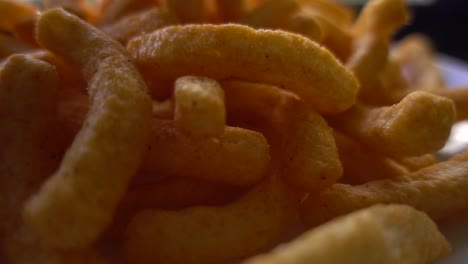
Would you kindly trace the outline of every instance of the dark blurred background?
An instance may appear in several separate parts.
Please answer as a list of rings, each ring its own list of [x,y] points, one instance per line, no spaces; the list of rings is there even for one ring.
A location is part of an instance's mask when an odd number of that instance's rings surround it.
[[[421,32],[426,34],[431,37],[437,50],[461,59],[468,61],[468,0],[439,0],[432,4],[427,6],[412,6],[412,10],[413,16],[411,24],[404,28],[397,36],[398,39],[411,32]]]
[[[410,2],[421,2],[411,4],[412,16],[412,20],[410,24],[404,28],[395,36],[397,40],[408,34],[414,32],[420,32],[429,36],[433,40],[434,45],[438,52],[444,53],[458,58],[468,62],[468,0],[438,0],[436,1],[407,1]]]

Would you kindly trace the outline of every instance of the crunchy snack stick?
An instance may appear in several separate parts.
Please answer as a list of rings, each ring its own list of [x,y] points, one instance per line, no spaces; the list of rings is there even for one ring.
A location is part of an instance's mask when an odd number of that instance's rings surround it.
[[[260,133],[240,128],[226,127],[220,137],[204,138],[200,139],[191,137],[176,128],[173,121],[161,120],[153,120],[153,129],[148,151],[142,165],[145,170],[156,172],[162,175],[189,177],[237,185],[251,185],[261,180],[267,170],[270,160],[269,145],[264,136]]]
[[[159,0],[102,0],[99,9],[99,14],[95,24],[102,26],[110,24],[127,15],[153,7],[159,4]]]
[[[125,244],[125,258],[128,263],[138,263],[142,264],[163,262],[175,264],[206,263],[219,263],[244,257],[257,252],[277,242],[283,230],[291,221],[294,204],[284,184],[282,184],[276,173],[270,171],[269,177],[238,200],[230,204],[219,207],[200,206],[178,211],[148,210],[139,213],[128,226],[127,237]]]
[[[448,161],[438,163],[406,175],[389,179],[379,180],[356,186],[352,186],[341,184],[336,184],[321,193],[309,196],[301,205],[301,213],[304,223],[310,226],[321,224],[335,217],[378,203],[401,203],[410,205],[425,212],[434,219],[438,219],[452,215],[468,208],[468,201],[466,197],[468,186],[468,152],[464,152]]]
[[[2,146],[0,153],[0,213],[0,249],[5,259],[5,263],[16,264],[36,263],[41,264],[90,263],[106,263],[90,249],[63,251],[48,247],[40,242],[23,223],[21,216],[23,203],[27,200],[59,163],[60,155],[55,140],[49,136],[53,129],[53,123],[58,84],[58,77],[53,67],[47,63],[21,55],[12,55],[0,70],[0,142]]]
[[[34,6],[30,4],[12,0],[0,0],[0,30],[5,31],[11,32],[16,25],[21,23],[28,20],[35,19],[39,11]]]
[[[255,28],[275,28],[279,25],[283,24],[282,22],[288,17],[294,13],[299,10],[299,6],[295,0],[275,0],[273,1],[267,1],[262,4],[246,14],[244,17],[240,18],[239,23],[243,24],[248,25]]]
[[[409,12],[404,0],[372,0],[367,3],[359,15],[353,27],[353,32],[354,36],[361,36],[368,33],[378,34],[387,39],[388,39],[402,26],[409,21]]]
[[[133,13],[123,17],[118,20],[103,27],[102,30],[112,38],[125,45],[132,38],[142,34],[151,32],[158,29],[166,26],[178,24],[179,22],[177,18],[170,12],[166,9],[155,7],[153,8]]]
[[[357,104],[353,108],[342,114],[328,117],[328,121],[339,130],[352,136],[375,151],[394,157],[410,157],[425,154],[440,149],[445,143],[450,133],[451,127],[455,120],[455,111],[454,106],[451,100],[425,92],[419,91],[407,95],[399,104],[388,107],[367,108]]]
[[[307,105],[325,113],[334,113],[344,111],[354,103],[358,88],[358,84],[353,75],[349,72],[328,52],[311,41],[299,36],[279,31],[257,30],[244,26],[227,24],[229,25],[192,25],[167,27],[158,31],[132,39],[127,46],[136,64],[149,86],[153,90],[158,89],[160,81],[170,82],[176,78],[188,74],[204,76],[216,79],[221,79],[229,77],[274,84],[296,93]]]
[[[333,131],[334,138],[337,146],[341,163],[343,167],[343,176],[340,180],[340,182],[354,185],[358,184],[362,184],[369,181],[386,178],[390,178],[403,175],[409,172],[406,168],[397,162],[381,154],[367,148],[354,139],[337,131]]]
[[[59,248],[85,247],[93,243],[110,222],[113,212],[131,177],[136,171],[143,157],[149,137],[151,114],[151,101],[145,85],[137,71],[129,61],[127,54],[121,46],[84,22],[60,9],[53,9],[42,14],[37,25],[37,34],[39,42],[50,50],[76,65],[82,67],[83,74],[89,83],[88,91],[90,95],[90,113],[86,118],[84,125],[65,154],[58,170],[26,204],[24,210],[24,220],[41,241]]]
[[[241,120],[261,127],[261,131],[267,136],[272,145],[278,143],[282,175],[289,184],[301,190],[318,191],[336,182],[342,175],[342,169],[331,130],[321,116],[306,107],[297,97],[290,93],[269,85],[251,83],[240,81],[225,81],[221,83],[226,95],[226,106],[228,114],[233,119]]]
[[[242,263],[245,264],[305,264],[314,263],[333,264],[350,263],[371,264],[378,263],[387,264],[402,263],[411,264],[430,263],[436,259],[447,254],[450,250],[450,246],[435,224],[427,215],[408,206],[402,205],[375,205],[337,219],[320,227],[308,231],[292,242],[281,246],[275,249],[270,253],[257,256]]]

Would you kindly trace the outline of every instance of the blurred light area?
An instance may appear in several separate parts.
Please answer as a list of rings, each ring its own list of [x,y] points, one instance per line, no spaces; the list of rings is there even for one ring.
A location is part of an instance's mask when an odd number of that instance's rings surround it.
[[[438,67],[442,73],[447,86],[449,87],[453,87],[468,86],[468,65],[462,61],[452,57],[443,55],[438,55],[438,62],[437,60]]]
[[[408,0],[406,1],[408,4],[415,5],[429,5],[435,2],[435,0]],[[356,5],[362,5],[369,1],[367,0],[341,0],[338,2],[341,2],[345,4]]]
[[[447,87],[453,88],[463,86],[468,86],[468,65],[462,61],[452,57],[443,55],[437,55],[437,64],[444,77]],[[451,134],[444,148],[437,153],[438,159],[445,160],[454,155],[468,149],[468,121],[463,121],[455,124],[452,128]]]
[[[456,154],[460,153],[466,149],[468,149],[468,121],[463,121],[455,124],[452,128],[451,134],[449,139],[443,149],[437,153],[437,157],[441,160],[445,160]]]

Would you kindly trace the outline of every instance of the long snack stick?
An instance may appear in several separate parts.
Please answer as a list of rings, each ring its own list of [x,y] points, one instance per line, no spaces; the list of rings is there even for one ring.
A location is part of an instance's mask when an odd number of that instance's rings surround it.
[[[169,9],[176,15],[178,19],[184,23],[199,23],[206,19],[205,8],[205,0],[166,0]]]
[[[54,140],[50,138],[51,128],[55,117],[54,113],[58,86],[58,77],[52,65],[23,55],[13,55],[7,61],[0,71],[0,142],[2,146],[0,153],[0,213],[0,247],[6,263],[15,264],[33,263],[44,264],[54,263],[59,264],[71,263],[70,259],[79,263],[106,263],[90,249],[74,250],[65,252],[43,245],[24,224],[21,218],[23,204],[34,192],[59,163],[60,156]]]
[[[128,263],[159,263],[163,262],[176,264],[207,263],[205,264],[219,263],[247,256],[276,243],[285,227],[290,223],[294,207],[289,192],[276,173],[270,173],[268,178],[238,200],[225,206],[215,207],[206,206],[194,207],[179,211],[147,210],[140,213],[132,220],[128,227],[125,245],[125,258]]]
[[[443,147],[450,133],[451,127],[455,120],[455,109],[452,101],[446,98],[440,96],[436,96],[426,92],[418,91],[408,95],[399,103],[389,107],[366,108],[360,105],[356,105],[350,110],[342,114],[334,116],[330,116],[328,120],[335,128],[352,136],[375,151],[394,157],[408,157],[420,155],[436,151]]]
[[[283,23],[279,28],[288,31],[299,34],[310,39],[319,43],[323,41],[324,37],[324,33],[322,28],[322,24],[319,23],[315,17],[306,12],[298,12],[294,14],[287,17]]]
[[[380,36],[373,34],[366,34],[359,38],[354,39],[353,48],[353,52],[352,54],[346,63],[346,67],[352,71],[361,84],[361,88],[359,92],[359,97],[367,98],[369,93],[373,94],[375,91],[374,83],[379,79],[379,74],[385,67],[387,63],[387,58],[389,53],[389,49],[387,41],[382,39]]]
[[[385,38],[389,39],[400,27],[407,23],[410,17],[408,9],[404,0],[372,0],[367,3],[359,15],[353,27],[353,32],[354,36],[361,36],[368,33],[378,34]]]
[[[390,179],[379,180],[356,186],[352,186],[341,184],[336,184],[319,194],[309,196],[301,205],[301,213],[304,223],[310,226],[315,226],[323,223],[335,217],[378,203],[398,203],[407,204],[425,212],[434,219],[439,219],[450,216],[468,208],[468,201],[465,196],[468,189],[468,151],[445,162],[441,162],[406,175]]]
[[[156,32],[132,39],[127,46],[137,66],[151,89],[156,89],[159,82],[170,82],[176,78],[188,74],[204,76],[216,79],[221,79],[229,77],[274,84],[296,93],[309,106],[323,113],[334,113],[343,111],[353,105],[358,89],[358,84],[353,75],[349,72],[328,52],[313,42],[300,36],[279,31],[257,30],[244,26],[228,24],[229,25],[198,25],[176,26],[167,27]]]
[[[449,253],[450,245],[438,229],[436,224],[424,213],[405,205],[376,205],[371,207],[349,214],[317,228],[308,231],[292,242],[281,246],[266,254],[257,256],[243,262],[243,264],[302,264],[317,263],[330,264],[353,263],[368,264],[379,263],[386,264],[403,263],[410,264],[431,263],[440,257]]]
[[[279,145],[279,151],[282,175],[288,183],[299,189],[310,191],[318,191],[336,182],[342,176],[342,169],[331,130],[321,116],[309,109],[292,94],[272,86],[239,81],[225,81],[221,82],[226,95],[226,103],[228,118],[241,120],[253,125],[259,125],[269,140]]]
[[[146,170],[169,176],[181,176],[201,179],[237,185],[250,185],[260,181],[267,171],[270,160],[269,145],[264,136],[260,133],[240,128],[226,127],[219,137],[199,139],[195,139],[176,128],[173,121],[161,120],[153,120],[153,129],[148,151],[143,162],[142,167]]]
[[[248,13],[237,22],[243,24],[256,28],[275,28],[283,22],[286,18],[299,10],[299,6],[295,0],[276,0],[274,1],[267,1]]]
[[[135,180],[139,180],[144,182],[144,184],[137,183],[129,189],[125,196],[123,197],[115,214],[113,223],[103,237],[107,239],[120,239],[124,238],[125,230],[131,219],[138,213],[144,210],[151,209],[176,210],[181,210],[189,207],[205,205],[206,206],[220,206],[232,201],[240,195],[241,189],[234,186],[188,178],[176,177],[169,177],[162,180],[149,182],[152,179],[139,179],[142,175],[137,175]],[[146,175],[144,178],[151,178]]]
[[[132,38],[144,33],[148,33],[168,25],[174,25],[179,23],[178,19],[170,11],[156,7],[150,9],[137,12],[124,16],[118,20],[103,27],[102,30],[114,39],[125,45]]]
[[[127,15],[153,7],[157,5],[158,1],[154,0],[105,0],[101,2],[100,8],[100,13],[97,19],[96,24],[102,26],[110,24]]]
[[[16,25],[22,22],[30,20],[35,19],[39,12],[37,8],[35,8],[32,4],[24,3],[19,1],[9,0],[0,0],[0,30],[5,31],[11,31],[14,27]]]
[[[90,25],[60,9],[53,9],[42,14],[38,21],[37,30],[38,39],[41,44],[71,63],[82,67],[83,75],[89,83],[88,91],[90,96],[90,113],[86,118],[84,125],[65,154],[59,168],[26,204],[24,210],[24,221],[42,241],[55,247],[64,248],[85,247],[93,243],[109,223],[119,200],[123,194],[131,177],[136,171],[143,157],[149,138],[151,114],[151,100],[141,77],[130,61],[124,48]],[[64,34],[71,31],[74,34]]]
[[[302,5],[304,9],[310,9],[324,17],[325,17],[331,22],[342,28],[350,27],[355,18],[355,14],[354,10],[350,8],[340,4],[336,1],[324,0],[297,0]]]

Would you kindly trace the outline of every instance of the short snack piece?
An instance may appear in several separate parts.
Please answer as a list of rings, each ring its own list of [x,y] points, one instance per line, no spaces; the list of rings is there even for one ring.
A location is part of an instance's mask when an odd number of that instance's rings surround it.
[[[308,231],[292,242],[278,247],[270,253],[257,256],[242,263],[245,264],[308,264],[313,263],[334,264],[349,263],[370,264],[379,263],[386,264],[403,263],[410,264],[431,263],[438,258],[447,254],[450,250],[450,246],[433,221],[424,213],[405,205],[375,205],[337,219],[315,229]]]

